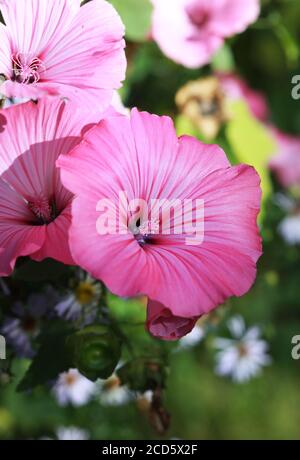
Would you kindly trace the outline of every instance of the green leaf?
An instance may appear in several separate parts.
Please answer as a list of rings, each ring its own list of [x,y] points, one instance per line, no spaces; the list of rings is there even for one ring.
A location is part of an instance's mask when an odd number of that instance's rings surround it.
[[[55,320],[47,323],[39,338],[39,349],[24,377],[16,389],[19,391],[27,391],[39,385],[42,385],[56,378],[62,372],[66,371],[72,367],[73,365],[66,343],[67,337],[73,332],[69,324],[60,320]]]
[[[120,368],[117,372],[122,384],[127,384],[131,390],[135,391],[144,392],[148,390],[154,390],[157,388],[165,389],[168,372],[167,364],[164,359],[152,357],[150,358],[143,358],[136,358],[128,362]]]
[[[231,72],[234,70],[235,66],[234,58],[230,47],[226,44],[224,44],[224,46],[220,48],[217,52],[213,57],[212,62],[212,66],[214,70],[214,71],[225,72]]]
[[[245,163],[254,166],[261,178],[261,184],[264,203],[272,191],[272,185],[268,167],[269,160],[276,150],[276,145],[271,135],[266,127],[255,118],[253,116],[245,103],[239,101],[231,105],[232,119],[228,123],[226,129],[226,133],[228,141],[239,163]]]
[[[126,29],[126,37],[130,40],[140,42],[146,40],[149,33],[150,32],[152,7],[149,0],[109,0],[116,9],[120,15],[125,25]]]
[[[178,136],[189,135],[189,136],[198,137],[199,132],[192,122],[185,116],[183,115],[178,115],[175,120],[176,130]]]

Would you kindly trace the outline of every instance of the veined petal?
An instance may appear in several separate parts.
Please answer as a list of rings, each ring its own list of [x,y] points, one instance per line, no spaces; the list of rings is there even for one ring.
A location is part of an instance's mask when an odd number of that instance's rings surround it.
[[[133,110],[130,118],[120,116],[101,122],[87,133],[83,141],[67,156],[61,156],[58,161],[63,184],[77,196],[72,208],[73,217],[70,232],[70,246],[75,262],[103,281],[113,293],[123,296],[146,294],[154,303],[164,305],[169,315],[180,318],[185,324],[190,324],[188,320],[197,318],[215,308],[232,295],[240,296],[248,291],[254,281],[256,273],[256,262],[261,253],[261,243],[256,222],[261,200],[260,179],[254,169],[246,165],[231,167],[223,151],[215,146],[207,146],[188,137],[177,139],[173,124],[168,117],[159,117]],[[144,238],[128,229],[126,233],[101,234],[96,227],[99,214],[97,210],[98,200],[105,198],[111,200],[114,206],[118,206],[118,193],[125,190],[129,199],[144,199],[147,203],[153,198],[178,199],[182,202],[186,199],[201,200],[204,204],[204,214],[195,218],[204,224],[202,239],[193,244],[186,238],[194,236],[192,230],[185,230],[180,234],[149,234]]]
[[[55,163],[59,154],[68,154],[69,150],[79,143],[84,130],[89,129],[89,122],[99,119],[99,115],[92,113],[88,115],[81,112],[72,105],[58,100],[41,100],[36,104],[31,102],[22,104],[0,111],[0,225],[1,229],[0,242],[0,265],[3,276],[11,273],[17,257],[29,255],[39,260],[50,256],[66,263],[73,263],[68,246],[68,230],[70,223],[70,205],[73,195],[62,186],[58,170]]]
[[[7,28],[1,23],[0,24],[0,74],[7,75],[5,76],[10,76],[12,72],[11,51],[11,47],[8,34],[7,32]],[[1,8],[1,4],[0,2],[0,6]]]
[[[8,276],[12,273],[17,258],[23,256],[29,256],[38,250],[43,244],[45,237],[45,227],[33,227],[8,223],[4,222],[0,222],[0,276]]]
[[[46,258],[51,258],[69,265],[74,265],[74,262],[70,252],[68,241],[68,233],[71,221],[70,206],[68,206],[54,221],[45,227],[45,240],[43,245],[38,251],[31,255],[31,258],[37,261],[41,261]]]
[[[104,111],[110,104],[114,89],[118,89],[125,77],[126,64],[124,34],[124,26],[119,16],[111,4],[103,0],[93,0],[80,7],[80,2],[76,0],[39,0],[2,0],[0,4],[6,24],[7,39],[3,45],[6,57],[9,53],[10,64],[5,63],[5,75],[9,80],[2,85],[0,91],[8,97],[40,98],[46,95],[70,99],[82,109],[94,110],[95,103],[100,111]]]
[[[47,0],[0,0],[0,7],[10,38],[12,51],[35,57],[45,53],[49,45],[52,40],[59,40],[66,32],[68,26],[78,11],[80,6],[80,0],[53,0],[50,2]]]

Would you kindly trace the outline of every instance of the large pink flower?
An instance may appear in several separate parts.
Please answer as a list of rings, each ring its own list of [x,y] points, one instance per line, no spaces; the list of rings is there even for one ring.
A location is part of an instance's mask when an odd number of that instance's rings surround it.
[[[269,111],[266,98],[265,98],[264,94],[259,91],[251,89],[246,81],[234,74],[230,73],[219,73],[217,75],[221,83],[222,88],[225,94],[225,96],[231,100],[237,100],[241,99],[246,102],[253,116],[259,120],[265,122],[269,115]]]
[[[296,185],[300,186],[300,137],[286,134],[271,126],[270,130],[278,146],[278,150],[275,155],[271,160],[270,167],[273,170],[281,184],[285,187]]]
[[[223,151],[217,145],[206,145],[187,135],[178,139],[171,119],[138,112],[135,108],[129,117],[121,116],[104,120],[86,134],[83,141],[68,155],[59,157],[62,182],[76,196],[72,208],[72,224],[70,230],[70,248],[74,260],[95,277],[103,280],[112,292],[121,296],[147,295],[149,299],[147,326],[153,335],[161,338],[175,339],[189,332],[193,327],[197,318],[213,309],[232,295],[240,296],[249,290],[256,276],[256,262],[261,253],[261,243],[256,222],[261,196],[259,177],[253,168],[245,165],[231,167]],[[153,220],[153,214],[147,213],[144,208],[133,214],[127,212],[126,206],[132,199],[143,199],[153,211],[152,199],[168,200],[175,205],[174,213],[170,212],[170,233],[164,232],[161,227],[162,218],[167,216],[170,207],[164,208],[159,222]],[[195,213],[198,200],[204,200],[204,242],[193,245],[187,238],[196,237],[188,226],[182,229],[182,215],[177,213],[183,201],[191,199],[192,206],[184,209],[185,220],[189,223],[203,223],[203,215]],[[122,234],[112,231],[113,217],[107,227],[111,232],[99,234],[98,220],[101,215],[99,203],[103,199],[112,204],[108,208],[107,223],[113,215],[113,205],[120,210],[119,222]],[[126,192],[127,204],[119,203],[119,192]]]
[[[72,194],[62,186],[55,163],[59,154],[66,154],[81,140],[82,129],[87,129],[92,120],[74,108],[72,104],[56,100],[50,101],[41,100],[36,104],[32,102],[22,104],[0,111],[0,276],[7,276],[12,272],[17,258],[21,256],[29,256],[38,261],[50,257],[68,264],[73,262],[68,246],[68,229],[71,217],[70,212]]]
[[[247,27],[257,19],[260,9],[258,0],[152,0],[154,7],[152,26],[152,36],[165,54],[176,62],[192,69],[208,63],[213,55],[222,45],[225,38],[244,31]]]
[[[125,75],[126,61],[124,51],[124,27],[118,15],[112,6],[104,0],[93,0],[80,7],[80,0],[0,0],[0,7],[6,26],[0,23],[0,74],[4,75],[6,81],[1,85],[0,90],[7,97],[29,98],[36,99],[45,95],[54,95],[70,99],[84,107],[90,108],[96,106],[100,110],[106,109],[112,98],[113,90],[120,87]]]

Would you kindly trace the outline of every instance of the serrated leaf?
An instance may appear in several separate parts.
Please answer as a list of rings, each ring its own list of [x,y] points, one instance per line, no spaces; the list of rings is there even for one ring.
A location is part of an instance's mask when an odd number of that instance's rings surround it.
[[[126,29],[126,36],[129,40],[136,41],[145,41],[150,31],[151,25],[151,20],[152,6],[149,0],[110,0],[110,1],[120,15],[125,25]]]

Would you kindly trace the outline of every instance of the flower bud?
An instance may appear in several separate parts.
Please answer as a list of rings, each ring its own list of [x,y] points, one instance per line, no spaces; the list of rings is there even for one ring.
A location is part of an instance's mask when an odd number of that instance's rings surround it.
[[[120,339],[111,328],[100,325],[93,325],[85,328],[76,333],[68,339],[68,346],[71,352],[74,366],[79,370],[79,372],[89,379],[94,381],[99,378],[106,379],[112,375],[120,359],[121,353],[121,343]]]
[[[194,327],[199,317],[192,317],[186,318],[173,315],[171,311],[163,305],[158,302],[150,301],[147,308],[147,319],[146,326],[151,335],[157,338],[170,341],[179,339],[190,332]]]

